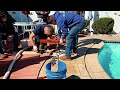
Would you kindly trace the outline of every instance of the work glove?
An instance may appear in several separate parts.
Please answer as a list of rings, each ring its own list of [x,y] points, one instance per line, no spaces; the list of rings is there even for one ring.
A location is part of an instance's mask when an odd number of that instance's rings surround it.
[[[61,40],[60,38],[60,44],[64,43],[63,42],[62,38]]]
[[[50,50],[48,49],[47,48],[46,53],[50,53]]]
[[[38,52],[38,50],[37,46],[33,46],[33,51]]]

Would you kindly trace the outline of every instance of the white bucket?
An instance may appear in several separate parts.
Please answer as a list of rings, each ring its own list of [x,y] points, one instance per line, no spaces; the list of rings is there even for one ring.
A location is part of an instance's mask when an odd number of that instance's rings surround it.
[[[28,44],[29,38],[24,38],[26,39],[22,39],[21,42],[22,48],[24,48],[28,47]]]

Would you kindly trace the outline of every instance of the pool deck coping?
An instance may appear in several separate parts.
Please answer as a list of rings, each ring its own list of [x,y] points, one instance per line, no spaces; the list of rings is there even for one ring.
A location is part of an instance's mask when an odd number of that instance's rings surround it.
[[[84,55],[83,55],[78,58],[71,61],[62,61],[65,62],[67,65],[67,77],[72,76],[70,75],[75,75],[79,77],[81,79],[112,79],[109,76],[104,70],[100,64],[98,58],[98,53],[101,48],[104,44],[104,40],[111,41],[120,41],[120,35],[95,35],[91,36],[88,36],[80,38],[79,37],[79,41],[81,41],[87,39],[91,39],[91,43],[88,45],[81,46],[80,48],[88,48],[83,50],[82,49],[82,53],[84,53]],[[43,66],[39,75],[41,78],[41,76],[45,76],[46,75],[45,72],[45,67],[46,65],[50,60],[51,59],[47,60],[45,64]],[[95,48],[98,50],[96,51],[98,52],[94,53],[89,54],[90,51],[91,53],[93,49],[91,48]],[[101,39],[101,42],[99,43],[94,43],[98,40],[96,39]]]

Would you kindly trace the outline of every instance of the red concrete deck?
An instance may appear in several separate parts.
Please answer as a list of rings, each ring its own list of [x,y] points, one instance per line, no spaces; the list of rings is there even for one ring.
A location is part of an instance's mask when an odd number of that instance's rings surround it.
[[[41,55],[33,54],[24,54],[23,57],[22,55],[20,59],[16,61],[11,71],[11,75],[10,75],[9,79],[37,79],[39,75],[39,72],[42,67],[42,66],[45,62],[46,60],[50,55],[50,53],[45,53]],[[9,66],[15,55],[16,54],[12,55],[5,59],[1,60],[0,61],[0,79],[2,79],[5,74],[6,73]],[[55,50],[54,49],[55,48],[54,45],[53,45],[52,49],[53,48],[51,51]],[[28,46],[30,46],[30,44],[28,41]],[[20,37],[20,41],[21,39],[23,37]],[[19,46],[21,49],[21,44]],[[26,38],[28,38],[27,36]]]
[[[16,61],[11,71],[11,75],[10,75],[9,79],[37,79],[40,77],[38,76],[41,69],[43,65],[47,59],[48,58],[52,58],[48,56],[50,56],[50,53],[45,53],[40,55],[38,54],[32,54],[28,53],[30,54],[23,54],[20,58],[20,59]],[[10,56],[7,58],[3,60],[0,60],[0,79],[2,79],[5,74],[6,73],[9,66],[13,59],[15,55],[11,55],[13,56]],[[52,49],[51,51],[53,51]]]
[[[3,60],[0,60],[0,79],[2,79],[8,68],[8,67],[13,59],[14,57],[14,55],[10,56],[7,58]]]
[[[41,56],[37,55],[24,55],[21,57],[22,58],[18,60],[15,64],[12,70],[12,72],[10,76],[10,79],[37,79],[38,74],[40,69],[46,60],[49,56],[51,54],[47,53],[42,54]]]

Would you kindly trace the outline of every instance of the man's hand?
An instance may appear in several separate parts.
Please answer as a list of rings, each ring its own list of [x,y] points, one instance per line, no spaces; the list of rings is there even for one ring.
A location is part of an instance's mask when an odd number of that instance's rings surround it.
[[[63,44],[63,40],[61,38],[60,40],[60,44]]]
[[[38,52],[38,50],[37,46],[33,46],[33,51]]]
[[[50,49],[49,51],[47,48],[46,53],[50,53]]]

